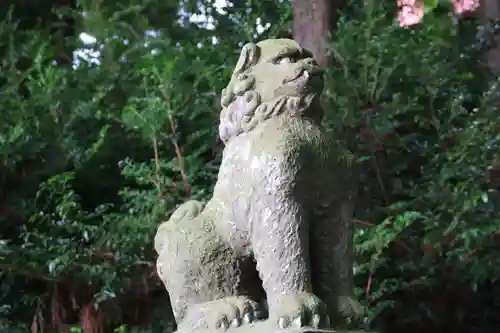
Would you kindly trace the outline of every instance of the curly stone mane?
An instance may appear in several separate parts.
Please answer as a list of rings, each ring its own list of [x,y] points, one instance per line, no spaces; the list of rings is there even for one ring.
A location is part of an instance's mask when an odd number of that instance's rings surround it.
[[[256,82],[263,73],[256,73],[252,70],[259,65],[260,59],[260,52],[261,46],[259,44],[248,43],[242,49],[241,54],[232,75],[229,83],[226,88],[222,90],[221,102],[222,110],[220,114],[219,135],[222,141],[226,143],[232,138],[237,136],[242,133],[247,133],[254,129],[257,125],[270,118],[282,115],[295,116],[303,116],[307,115],[322,118],[322,111],[321,107],[312,107],[313,102],[316,98],[318,94],[303,94],[296,96],[288,94],[280,91],[279,87],[272,87],[275,91],[275,96],[268,100],[264,100],[256,87]]]

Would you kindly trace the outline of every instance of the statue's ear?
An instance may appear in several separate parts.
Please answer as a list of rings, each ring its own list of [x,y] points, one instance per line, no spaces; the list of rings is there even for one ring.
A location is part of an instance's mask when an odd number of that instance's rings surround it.
[[[256,64],[258,61],[259,56],[258,54],[259,48],[256,44],[252,43],[248,43],[243,46],[241,51],[239,59],[234,69],[233,76],[235,76],[245,71]]]

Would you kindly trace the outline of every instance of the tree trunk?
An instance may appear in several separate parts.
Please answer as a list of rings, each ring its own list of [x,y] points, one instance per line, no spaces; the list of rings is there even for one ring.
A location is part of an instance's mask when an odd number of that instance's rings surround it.
[[[332,65],[332,59],[327,54],[327,43],[329,36],[335,32],[336,27],[339,16],[339,9],[344,6],[346,0],[292,0],[293,18],[293,38],[305,48],[311,51],[319,64],[325,67]]]
[[[481,0],[480,13],[482,19],[487,23],[488,20],[500,20],[500,0]],[[500,74],[500,36],[496,36],[494,47],[486,53],[486,60],[491,70],[496,74]]]

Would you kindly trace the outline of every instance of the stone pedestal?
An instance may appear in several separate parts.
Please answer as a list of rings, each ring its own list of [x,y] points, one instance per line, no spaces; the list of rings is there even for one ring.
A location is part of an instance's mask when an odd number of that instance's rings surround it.
[[[230,328],[225,331],[225,333],[378,333],[373,331],[357,330],[350,330],[318,329],[309,327],[297,328],[279,329],[269,323],[265,321],[245,325],[235,328]],[[197,333],[219,333],[212,330],[204,330],[202,331],[197,331]],[[189,332],[182,332],[178,331],[177,333],[191,333]]]

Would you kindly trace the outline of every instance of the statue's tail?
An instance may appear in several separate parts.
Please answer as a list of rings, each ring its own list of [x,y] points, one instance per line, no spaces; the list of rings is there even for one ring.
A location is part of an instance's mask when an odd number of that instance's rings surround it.
[[[203,209],[203,205],[201,202],[194,200],[190,200],[180,205],[174,212],[166,223],[178,223],[186,219],[191,219],[196,217],[200,214]]]
[[[159,227],[154,240],[154,246],[157,253],[160,253],[164,247],[166,238],[171,230],[175,225],[179,223],[183,223],[189,220],[196,218],[202,211],[204,206],[201,202],[194,200],[190,200],[180,205],[174,212],[171,216],[168,221],[162,223]]]

